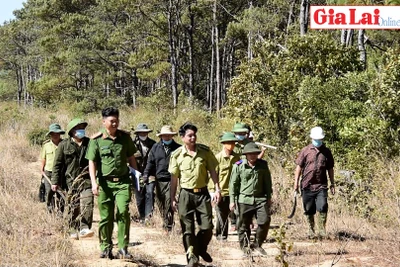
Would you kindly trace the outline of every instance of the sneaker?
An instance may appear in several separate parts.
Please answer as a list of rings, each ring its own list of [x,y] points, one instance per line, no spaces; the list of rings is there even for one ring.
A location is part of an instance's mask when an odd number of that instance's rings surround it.
[[[120,259],[132,259],[133,257],[128,251],[125,247],[124,249],[120,249],[118,252],[118,255]]]
[[[200,255],[204,261],[209,262],[207,263],[211,263],[213,260],[211,256],[208,252],[204,251],[205,252],[200,253]]]
[[[227,236],[218,236],[217,235],[216,240],[224,242],[228,241],[227,240]]]
[[[82,238],[86,238],[91,237],[95,234],[94,233],[92,230],[85,228],[86,229],[82,229],[79,233],[79,236]]]
[[[256,247],[254,250],[258,255],[263,256],[267,256],[267,252],[261,247]]]
[[[112,259],[114,258],[112,252],[113,251],[109,248],[106,249],[100,254],[100,258],[107,258]]]
[[[188,264],[184,267],[198,267],[200,266],[198,260],[198,258],[197,257],[193,255],[193,256],[190,257],[188,261]]]
[[[78,234],[76,233],[71,233],[70,235],[70,239],[73,239],[78,240]]]

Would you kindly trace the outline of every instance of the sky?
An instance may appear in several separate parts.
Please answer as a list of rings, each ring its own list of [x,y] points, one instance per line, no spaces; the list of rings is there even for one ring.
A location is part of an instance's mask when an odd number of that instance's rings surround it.
[[[23,2],[26,2],[26,0],[0,0],[0,24],[2,24],[7,20],[9,20],[15,18],[13,14],[13,12],[15,9],[19,9],[23,7]]]

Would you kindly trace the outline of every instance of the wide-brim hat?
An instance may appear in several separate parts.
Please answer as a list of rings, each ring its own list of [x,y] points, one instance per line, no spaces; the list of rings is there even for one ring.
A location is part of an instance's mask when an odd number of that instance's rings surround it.
[[[312,127],[310,134],[310,138],[314,139],[315,140],[320,140],[324,139],[325,135],[323,129],[320,127],[314,127],[313,129]]]
[[[69,122],[67,126],[67,131],[68,135],[71,135],[72,128],[73,129],[77,126],[83,124],[86,129],[87,125],[89,124],[82,119],[80,118],[75,118]]]
[[[131,129],[135,132],[133,133],[148,133],[154,131],[150,129],[149,129],[148,125],[144,123],[139,123],[136,128],[137,129],[133,128]]]
[[[54,133],[65,134],[65,131],[61,129],[61,127],[58,123],[54,123],[49,126],[49,130],[46,134],[47,137],[50,133]]]
[[[242,154],[259,153],[261,152],[261,150],[254,142],[250,142],[246,144],[243,149]]]
[[[248,133],[249,131],[248,127],[247,129],[246,126],[246,125],[242,123],[236,123],[233,127],[232,132],[235,133],[245,132]]]
[[[161,129],[159,133],[157,133],[157,135],[158,137],[164,135],[176,135],[177,133],[178,132],[174,132],[172,127],[169,125],[164,125]]]
[[[235,137],[234,133],[230,132],[225,132],[220,138],[220,143],[229,142],[233,142],[240,141]]]

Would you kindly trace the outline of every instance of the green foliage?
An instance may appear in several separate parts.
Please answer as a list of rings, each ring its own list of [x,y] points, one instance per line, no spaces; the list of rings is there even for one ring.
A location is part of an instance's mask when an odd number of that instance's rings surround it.
[[[293,243],[286,240],[286,226],[283,222],[277,230],[273,230],[271,234],[274,239],[275,239],[276,244],[278,247],[279,253],[275,256],[275,260],[279,262],[280,266],[284,267],[288,267],[290,265],[289,264],[286,259],[288,253],[292,251],[293,247]]]
[[[27,137],[31,146],[38,145],[42,145],[45,140],[47,139],[46,134],[48,131],[48,129],[40,128],[36,128],[34,129],[28,133]]]

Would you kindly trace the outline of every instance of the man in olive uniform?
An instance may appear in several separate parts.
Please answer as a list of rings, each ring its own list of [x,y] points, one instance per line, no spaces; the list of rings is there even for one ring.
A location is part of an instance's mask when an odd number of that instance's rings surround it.
[[[90,177],[87,171],[88,165],[88,161],[85,157],[89,142],[89,138],[85,136],[85,129],[88,123],[76,117],[67,126],[67,133],[69,137],[60,143],[56,151],[53,168],[53,173],[51,178],[52,184],[52,190],[56,192],[59,187],[67,191],[70,197],[70,214],[68,215],[70,222],[70,237],[74,239],[78,238],[77,230],[81,238],[90,237],[95,233],[91,230],[93,217],[93,196],[91,189]],[[80,217],[79,221],[76,220]]]
[[[323,142],[325,135],[321,127],[315,127],[311,129],[310,138],[312,139],[310,144],[302,149],[296,160],[296,164],[294,188],[296,192],[299,190],[299,180],[302,175],[301,187],[304,211],[309,225],[309,231],[308,238],[315,238],[315,233],[314,229],[315,225],[314,216],[317,210],[319,213],[318,221],[319,231],[319,237],[323,238],[326,237],[326,232],[325,228],[327,219],[328,205],[327,199],[328,195],[328,185],[327,172],[330,180],[330,189],[332,194],[335,195],[334,176],[334,160],[330,149],[325,146]]]
[[[239,217],[241,224],[238,231],[240,246],[246,256],[252,248],[258,253],[263,256],[267,255],[262,245],[266,238],[268,233],[270,222],[269,209],[271,204],[272,188],[271,176],[267,162],[257,157],[261,151],[254,142],[246,143],[242,153],[247,157],[235,163],[232,172],[229,191],[230,197],[230,209],[232,210],[239,204]],[[256,216],[258,226],[256,231],[254,244],[250,244],[250,233],[251,235],[250,225],[254,216]]]
[[[218,162],[218,165],[216,169],[219,180],[221,191],[221,200],[215,208],[216,212],[216,236],[218,240],[227,240],[228,234],[228,226],[227,222],[230,211],[229,206],[230,202],[229,197],[229,184],[232,168],[234,163],[240,160],[240,155],[234,152],[235,144],[238,141],[233,133],[228,132],[223,134],[220,138],[220,142],[223,146],[222,151],[215,155]],[[211,193],[215,192],[214,185],[210,180],[208,187]]]
[[[112,237],[114,221],[114,208],[117,207],[116,218],[118,226],[118,256],[121,258],[132,258],[127,249],[129,242],[130,219],[129,208],[129,203],[131,199],[131,182],[129,174],[128,162],[130,167],[137,169],[136,161],[134,155],[136,149],[129,133],[118,129],[119,123],[119,110],[113,107],[109,107],[102,110],[103,123],[104,129],[93,136],[90,142],[86,157],[89,161],[89,170],[92,186],[92,190],[93,194],[98,196],[98,205],[100,213],[99,232],[99,237],[101,252],[100,258],[113,258],[112,249]]]
[[[218,203],[221,197],[217,174],[215,170],[218,164],[217,160],[209,148],[196,142],[197,127],[190,123],[186,123],[180,127],[179,132],[183,142],[183,146],[175,150],[170,159],[169,170],[172,176],[171,183],[171,205],[175,212],[179,211],[180,220],[183,236],[183,242],[187,255],[188,267],[195,267],[199,266],[199,255],[207,262],[212,262],[212,258],[207,252],[207,247],[212,237],[212,214],[211,199],[207,187],[209,177],[207,172],[209,172],[214,183],[216,192],[213,200]],[[179,196],[179,203],[176,199],[176,194],[178,179],[181,189]],[[195,216],[200,230],[195,235]]]
[[[156,197],[157,195],[159,209],[163,219],[163,228],[169,232],[172,230],[174,219],[173,221],[174,213],[171,207],[170,189],[171,179],[171,175],[168,171],[168,169],[171,153],[181,146],[180,144],[176,143],[173,138],[177,133],[173,131],[172,127],[166,124],[157,135],[160,139],[160,141],[154,145],[150,151],[146,168],[143,174],[143,179],[146,184],[151,184],[156,187]],[[156,178],[155,182],[148,178],[153,176],[157,177]]]
[[[49,125],[49,130],[46,136],[50,136],[50,139],[44,142],[42,148],[40,155],[41,164],[42,182],[45,186],[45,200],[49,213],[53,212],[54,206],[53,196],[54,194],[51,189],[51,185],[49,180],[44,177],[51,179],[53,164],[54,162],[55,152],[60,142],[62,141],[61,136],[63,134],[65,134],[65,131],[61,129],[60,125],[56,123]]]
[[[134,155],[136,160],[139,172],[143,174],[145,170],[148,161],[148,157],[151,149],[156,142],[152,139],[148,137],[148,134],[153,131],[144,123],[139,123],[134,131],[135,137],[134,142],[137,150]],[[143,184],[138,191],[135,187],[135,194],[136,202],[140,217],[140,222],[144,223],[149,220],[152,215],[154,206],[154,196],[155,176],[151,175],[145,178],[149,179],[147,184],[143,182]]]

